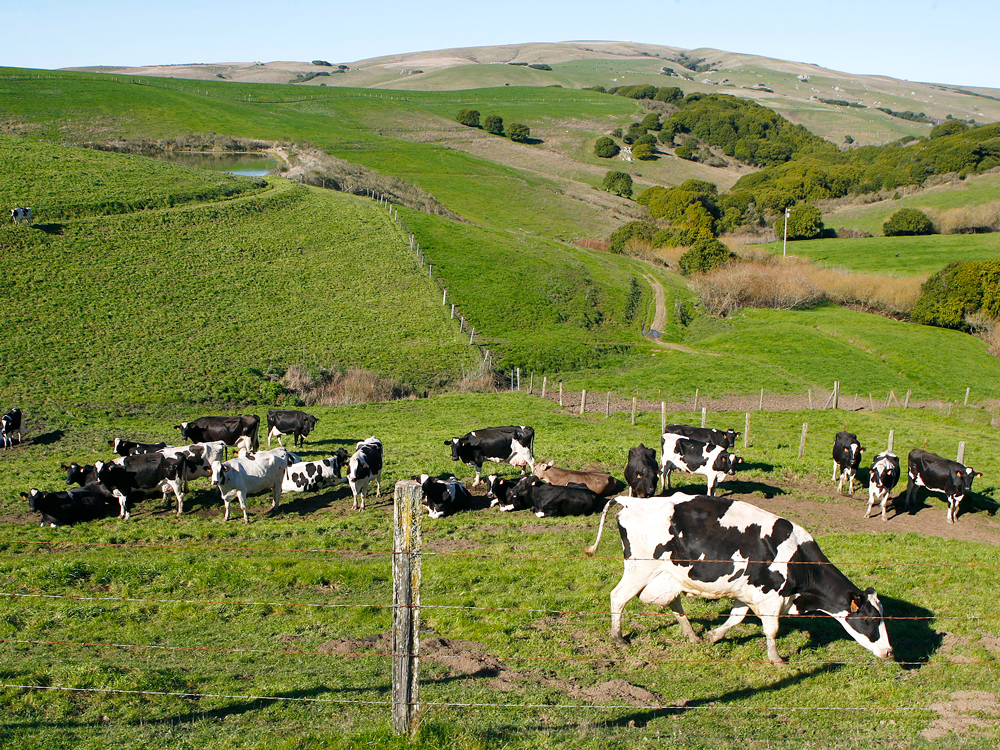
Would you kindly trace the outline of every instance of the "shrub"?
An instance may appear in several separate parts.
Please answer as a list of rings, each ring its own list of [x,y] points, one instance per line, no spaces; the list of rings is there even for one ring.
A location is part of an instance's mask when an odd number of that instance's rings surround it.
[[[497,115],[487,115],[484,121],[484,129],[489,133],[497,135],[503,135],[504,131],[503,118]]]
[[[644,129],[649,130],[657,131],[661,130],[662,126],[658,113],[653,112],[646,115],[643,119],[640,124]]]
[[[679,145],[675,148],[674,152],[677,157],[687,160],[696,160],[696,153],[687,143]]]
[[[526,125],[522,123],[512,123],[508,128],[508,136],[512,141],[519,142],[527,142],[530,138],[530,128]]]
[[[1000,260],[956,262],[951,263],[922,283],[920,296],[913,310],[913,320],[923,324],[966,330],[968,325],[966,318],[969,314],[980,312],[995,317],[1000,317]]]
[[[609,192],[624,197],[631,198],[633,190],[633,178],[627,173],[619,171],[610,171],[606,173],[603,183],[604,189]]]
[[[789,213],[787,229],[788,240],[810,239],[818,237],[822,234],[824,227],[822,220],[822,215],[818,208],[810,204],[796,204],[789,209]],[[785,218],[783,214],[776,219],[774,226],[775,234],[779,237],[783,237],[785,232]]]
[[[625,224],[611,234],[609,248],[611,252],[620,254],[624,253],[629,242],[633,240],[641,240],[651,244],[657,231],[656,227],[649,222],[633,221]]]
[[[650,145],[654,147],[657,145],[657,137],[649,133],[646,133],[636,138],[634,142],[635,145],[646,144]]]
[[[904,208],[894,213],[883,225],[884,236],[907,236],[932,234],[934,230],[933,222],[923,212],[912,208]]]
[[[480,111],[473,109],[462,109],[457,114],[456,119],[459,123],[468,127],[480,128]]]
[[[722,267],[737,257],[727,246],[715,238],[708,232],[703,232],[690,250],[682,255],[679,261],[680,271],[686,275],[693,273],[704,273]]]
[[[632,147],[632,154],[636,159],[645,160],[651,160],[656,158],[655,146],[646,143],[638,143]]]
[[[677,87],[660,87],[653,98],[656,101],[671,103],[679,102],[684,96],[683,91]]]
[[[321,60],[314,60],[310,63],[313,65],[319,66],[332,67],[331,63],[327,61]]]
[[[594,149],[595,155],[602,158],[611,158],[617,155],[620,151],[620,147],[616,144],[612,138],[605,136],[597,139]]]
[[[552,69],[550,65],[542,63],[537,63],[535,64],[529,64],[528,67],[533,69],[545,71],[551,71]]]

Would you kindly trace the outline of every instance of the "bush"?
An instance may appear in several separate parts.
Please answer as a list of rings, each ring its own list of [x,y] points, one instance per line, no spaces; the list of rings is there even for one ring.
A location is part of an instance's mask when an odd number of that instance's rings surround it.
[[[552,69],[550,65],[542,63],[537,63],[535,64],[529,64],[528,67],[533,69],[545,71],[551,71]]]
[[[632,147],[632,154],[636,159],[645,160],[651,160],[656,158],[655,146],[646,143],[638,143]]]
[[[980,312],[993,317],[1000,317],[1000,260],[953,262],[926,280],[921,287],[921,294],[913,310],[913,320],[920,323],[963,330],[968,328],[967,315]]]
[[[459,123],[468,127],[480,128],[480,111],[473,109],[462,109],[457,114],[456,119]]]
[[[903,236],[928,235],[933,233],[934,227],[930,219],[922,212],[916,209],[904,208],[893,214],[883,225],[884,236]]]
[[[496,115],[487,115],[484,121],[484,129],[489,133],[497,135],[503,135],[504,131],[503,118]]]
[[[620,147],[616,144],[612,138],[605,136],[597,139],[594,149],[595,155],[602,158],[611,158],[617,155],[620,151]]]
[[[647,144],[655,147],[658,142],[656,136],[649,133],[646,133],[636,138],[634,142],[635,145]]]
[[[658,114],[654,112],[646,115],[643,119],[640,124],[644,129],[648,130],[659,131],[663,127]]]
[[[321,60],[314,60],[310,63],[313,65],[319,66],[332,67],[331,63],[327,61]]]
[[[609,246],[609,250],[614,253],[620,254],[624,253],[627,245],[633,239],[640,240],[651,244],[657,232],[657,228],[649,222],[633,221],[625,224],[611,234]]]
[[[787,235],[788,240],[812,239],[821,236],[824,229],[821,212],[814,206],[810,204],[796,204],[789,209],[790,214],[788,218]],[[774,223],[775,234],[779,237],[783,237],[785,232],[785,218],[783,213]]]
[[[512,123],[508,128],[508,136],[512,141],[519,142],[527,142],[530,138],[530,128],[526,125],[522,123]]]
[[[687,160],[696,160],[696,152],[687,144],[681,144],[675,148],[674,154],[678,157]]]
[[[699,238],[689,250],[680,257],[679,264],[681,272],[686,275],[693,273],[704,273],[722,267],[737,257],[727,246],[715,238],[708,232],[703,232]]]
[[[677,87],[659,87],[654,97],[654,100],[662,102],[673,103],[680,101],[684,96],[683,91]]]
[[[633,179],[628,173],[617,171],[610,171],[606,173],[603,183],[604,189],[609,192],[624,197],[631,198],[633,190]]]

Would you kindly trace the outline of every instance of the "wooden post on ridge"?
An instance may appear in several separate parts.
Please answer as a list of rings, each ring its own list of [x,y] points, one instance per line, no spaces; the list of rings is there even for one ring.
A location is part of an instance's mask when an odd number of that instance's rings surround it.
[[[696,388],[696,390],[694,402],[694,407],[693,411],[697,412],[698,411],[699,399],[700,389]]]
[[[637,401],[637,397],[634,396],[632,401],[631,424],[635,426],[636,415]]]
[[[665,433],[666,421],[666,415],[665,402],[661,400],[661,434]]]
[[[744,448],[748,447],[749,440],[750,426],[750,414],[748,411],[745,415],[744,442]]]
[[[707,408],[703,406],[701,412],[701,428],[706,428]]]
[[[415,728],[415,717],[418,711],[420,598],[421,570],[421,539],[422,489],[416,480],[403,480],[396,483],[394,493],[394,537],[392,567],[393,575],[392,677],[392,721],[394,734],[410,734]]]
[[[543,381],[542,388],[541,397],[544,398],[546,394],[547,382],[547,376],[543,376]]]
[[[964,406],[968,406],[969,399],[970,393],[970,388],[972,387],[967,387],[966,390],[964,402]]]
[[[890,429],[888,437],[887,450],[889,452],[893,452],[894,440],[894,429]]]
[[[529,377],[529,382],[528,391],[527,391],[529,395],[532,394],[533,388],[533,373],[531,373]]]
[[[957,462],[964,464],[965,457],[966,441],[960,441],[958,449]]]
[[[804,449],[807,435],[808,423],[803,423],[798,454],[798,458],[802,458],[804,454]]]
[[[610,391],[608,391],[606,401],[606,418],[609,418],[611,414],[610,399]]]
[[[559,406],[563,408],[563,383],[560,379],[559,384]]]
[[[760,395],[759,407],[758,410],[762,411],[763,407],[764,394],[764,390],[765,389],[761,388]]]
[[[581,394],[580,415],[584,414],[586,407],[586,389],[582,389]]]
[[[908,409],[910,399],[911,395],[911,391],[909,388],[908,390],[905,397],[903,409]]]

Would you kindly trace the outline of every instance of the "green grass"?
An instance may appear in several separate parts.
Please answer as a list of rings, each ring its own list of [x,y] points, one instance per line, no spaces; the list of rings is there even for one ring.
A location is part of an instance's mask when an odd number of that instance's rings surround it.
[[[595,537],[596,518],[546,519],[482,510],[423,524],[422,726],[415,747],[633,747],[638,744],[712,747],[741,742],[749,747],[855,747],[859,742],[921,747],[920,733],[937,714],[927,708],[956,691],[998,691],[994,654],[986,644],[998,635],[994,590],[1000,582],[1000,559],[991,545],[918,537],[873,519],[872,534],[819,534],[823,550],[856,584],[876,586],[889,615],[924,619],[889,621],[890,636],[901,661],[930,661],[919,670],[874,660],[828,619],[785,622],[777,643],[793,665],[779,670],[766,663],[759,626],[749,621],[716,646],[693,645],[682,639],[671,618],[633,600],[624,625],[634,638],[624,650],[607,642],[607,596],[621,574],[620,551],[613,533],[592,561],[579,551]],[[222,523],[218,497],[198,480],[184,517],[176,520],[151,499],[126,523],[111,519],[56,531],[4,516],[1,566],[8,592],[72,598],[0,597],[4,684],[208,694],[191,697],[3,689],[6,714],[0,742],[21,747],[169,745],[209,747],[400,747],[389,735],[389,665],[384,642],[359,640],[389,631],[391,512],[378,502],[362,515],[344,510],[346,487],[315,496],[285,496],[276,515],[264,515],[262,498],[252,500],[253,524]],[[386,443],[385,487],[417,473],[469,472],[451,462],[442,440],[484,423],[527,423],[537,428],[536,451],[573,467],[596,462],[619,476],[629,445],[656,442],[660,414],[643,414],[634,428],[626,416],[580,418],[535,398],[516,394],[455,396],[316,411],[321,420],[303,453],[309,459],[372,433]],[[824,412],[755,414],[750,448],[740,450],[750,469],[723,487],[760,499],[781,491],[827,503],[831,513],[861,513],[862,498],[802,494],[802,480],[826,484],[831,434],[845,425],[873,450],[894,427],[898,454],[927,438],[928,448],[950,456],[959,438],[969,440],[967,461],[985,473],[958,524],[995,512],[1000,468],[985,425],[891,409],[877,414]],[[31,429],[61,430],[61,438],[16,448],[5,456],[8,469],[0,477],[0,513],[21,512],[14,493],[30,486],[59,487],[58,463],[104,455],[109,436],[169,437],[171,423],[194,412],[161,408],[132,413],[80,409],[32,415]],[[496,660],[500,674],[471,675],[452,661],[428,658],[436,637]],[[725,604],[687,600],[696,628],[709,627]],[[998,730],[990,726],[961,737],[968,747],[992,747]],[[806,456],[796,458],[799,427],[811,423]],[[690,711],[649,710],[644,705],[686,701]],[[241,695],[316,699],[310,703],[259,701]],[[788,711],[793,708],[864,706],[865,711]],[[712,423],[742,425],[742,415],[717,414]],[[629,700],[621,690],[626,684],[648,692]],[[677,484],[696,490],[699,478],[682,477]],[[944,515],[940,500],[919,512]]]
[[[981,260],[1000,257],[1000,233],[961,235],[935,235],[908,237],[878,237],[851,239],[826,239],[789,242],[786,249],[789,255],[801,256],[828,266],[880,275],[909,276],[922,276],[934,273],[953,261]],[[763,246],[777,254],[782,253],[782,243],[778,241]]]

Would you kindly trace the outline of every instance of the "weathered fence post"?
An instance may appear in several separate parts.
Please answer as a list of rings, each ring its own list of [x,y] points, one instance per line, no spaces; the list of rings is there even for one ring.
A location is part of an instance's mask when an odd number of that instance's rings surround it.
[[[798,458],[802,458],[804,454],[804,449],[806,441],[807,433],[808,423],[803,423],[798,454]]]
[[[666,413],[665,402],[661,400],[661,434],[665,433],[666,423]]]
[[[531,373],[529,377],[529,382],[528,391],[527,391],[529,395],[532,394],[533,390],[533,373]]]
[[[750,426],[750,414],[748,411],[745,415],[744,443],[744,448],[748,447],[749,440]]]
[[[813,410],[812,393],[811,389],[810,388],[808,391],[808,406],[809,410]]]
[[[839,409],[840,381],[835,381],[834,386],[833,408],[836,410]]]
[[[541,397],[544,398],[546,394],[547,380],[547,376],[543,376],[543,381],[542,388]]]
[[[637,399],[634,395],[632,402],[631,424],[635,426],[636,417]]]
[[[473,342],[474,337],[475,333],[475,328],[473,327],[471,331],[469,344],[471,345]]]
[[[516,390],[520,391],[521,374],[521,370],[519,366],[516,369],[517,385]]]
[[[888,437],[888,441],[887,450],[889,452],[893,452],[894,440],[894,429],[890,429]]]
[[[455,306],[454,302],[451,306],[451,319],[454,319],[455,315]]]
[[[910,399],[911,395],[911,390],[908,389],[908,390],[905,397],[903,409],[908,409]]]
[[[701,428],[706,428],[707,408],[703,406],[701,412]]]
[[[513,392],[515,389],[515,374],[513,368],[510,372],[510,392]]]
[[[559,406],[563,408],[563,383],[560,379],[559,384]]]
[[[696,390],[694,402],[694,407],[693,411],[697,412],[698,408],[699,402],[700,389],[696,388]]]
[[[765,389],[761,388],[760,395],[759,407],[758,410],[762,411],[763,407],[764,394],[764,390]]]
[[[586,407],[586,389],[582,389],[581,395],[580,414],[584,414]]]
[[[964,402],[964,406],[968,406],[969,399],[970,393],[970,388],[972,387],[967,387],[966,390]]]
[[[606,418],[610,418],[611,413],[610,398],[610,392],[608,390],[606,400]]]
[[[965,456],[966,442],[964,441],[960,441],[958,449],[957,459],[956,459],[958,463],[964,463]]]
[[[874,411],[874,405],[873,398],[871,393],[869,393],[870,409],[872,411]]]
[[[392,663],[392,720],[394,734],[409,734],[416,728],[414,720],[418,707],[419,665],[420,588],[421,580],[421,530],[420,526],[422,493],[419,483],[413,480],[403,480],[396,483],[394,494],[393,594]]]
[[[443,290],[443,296],[442,305],[446,305],[447,303],[447,290],[445,287]]]

